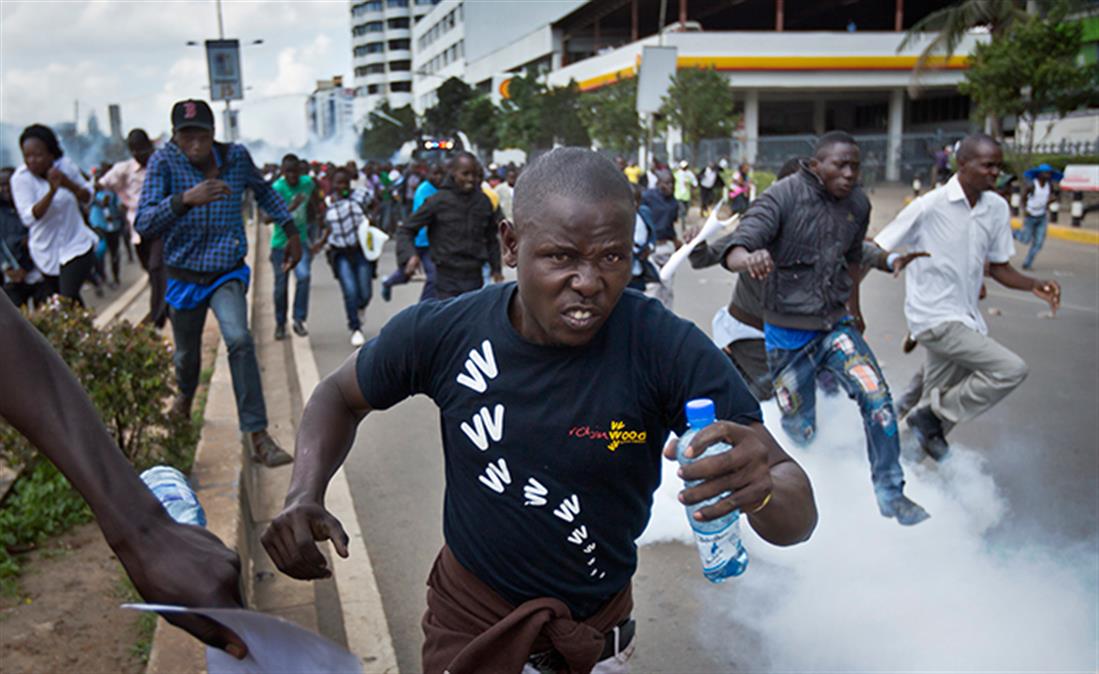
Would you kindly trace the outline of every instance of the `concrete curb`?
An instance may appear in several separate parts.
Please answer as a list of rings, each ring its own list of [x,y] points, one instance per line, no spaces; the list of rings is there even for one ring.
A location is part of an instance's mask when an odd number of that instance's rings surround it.
[[[137,280],[130,287],[94,317],[94,325],[98,328],[103,328],[119,318],[129,307],[145,290],[148,286],[148,275],[143,275]]]
[[[398,668],[390,631],[383,607],[372,564],[356,514],[346,474],[342,466],[330,481],[325,500],[326,507],[342,524],[349,538],[347,559],[342,558],[331,548],[329,556],[337,586],[348,649],[358,657],[366,672],[397,673]],[[307,401],[320,380],[313,351],[307,339],[292,339],[292,347],[303,404]]]
[[[1099,246],[1099,230],[1080,228],[1068,227],[1060,225],[1047,224],[1047,238],[1050,238],[1091,245]],[[1011,225],[1013,230],[1019,230],[1022,226],[1022,221],[1018,218],[1012,218]]]

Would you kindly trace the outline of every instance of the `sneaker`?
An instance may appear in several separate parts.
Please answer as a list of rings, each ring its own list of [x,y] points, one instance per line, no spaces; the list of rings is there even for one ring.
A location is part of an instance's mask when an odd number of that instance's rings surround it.
[[[356,330],[352,332],[350,340],[351,345],[354,347],[359,347],[365,344],[366,339],[361,330]]]
[[[304,321],[295,320],[292,324],[292,328],[294,333],[300,337],[305,337],[309,334],[306,326]]]
[[[383,282],[381,285],[381,295],[384,301],[389,302],[392,298],[391,288],[388,283]]]
[[[263,430],[255,433],[244,433],[243,441],[250,454],[251,459],[256,462],[268,467],[274,467],[287,464],[293,461],[293,457],[280,447],[267,431]]]
[[[284,340],[287,336],[286,325],[277,325],[274,334],[274,340]]]
[[[949,446],[944,437],[941,422],[929,407],[922,407],[911,413],[906,420],[907,425],[913,430],[922,449],[936,461],[942,461],[945,457],[949,450]]]
[[[879,509],[882,515],[887,518],[896,518],[899,524],[906,526],[912,526],[928,519],[930,515],[920,506],[900,493],[886,502],[879,501]]]

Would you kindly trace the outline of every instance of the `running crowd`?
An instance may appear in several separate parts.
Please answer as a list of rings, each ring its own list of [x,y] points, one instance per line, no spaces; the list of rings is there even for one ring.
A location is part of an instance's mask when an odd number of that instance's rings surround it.
[[[755,195],[749,165],[654,166],[649,170],[578,148],[555,148],[524,168],[483,166],[473,154],[458,151],[444,164],[320,166],[291,155],[260,172],[242,145],[213,142],[213,115],[205,102],[188,100],[172,107],[172,140],[156,150],[140,130],[129,135],[133,159],[89,181],[67,160],[46,127],[28,127],[21,139],[25,164],[3,178],[5,206],[17,219],[18,231],[5,219],[6,286],[35,285],[78,301],[80,286],[92,276],[100,240],[113,251],[131,226],[150,274],[163,273],[163,311],[150,307],[150,322],[166,314],[174,335],[180,411],[188,411],[198,377],[199,340],[208,309],[213,311],[227,345],[241,429],[255,459],[269,466],[295,461],[285,506],[261,538],[277,568],[299,580],[332,574],[316,542],[328,540],[346,557],[347,533],[323,504],[327,483],[349,452],[362,420],[421,392],[439,406],[445,459],[444,544],[429,577],[422,652],[425,672],[625,672],[637,641],[631,590],[638,549],[661,471],[657,457],[675,458],[668,436],[685,430],[684,403],[699,396],[713,399],[719,421],[697,434],[688,453],[696,458],[717,441],[736,449],[683,467],[685,504],[717,498],[694,517],[711,521],[739,509],[762,538],[781,547],[808,540],[818,520],[809,477],[763,426],[759,401],[774,397],[792,442],[809,445],[817,437],[816,395],[844,392],[858,405],[863,421],[872,484],[881,516],[912,526],[931,516],[905,494],[899,447],[901,415],[864,332],[858,289],[868,269],[905,275],[909,346],[923,346],[926,364],[905,395],[906,422],[931,460],[946,460],[950,430],[989,409],[1026,379],[1026,362],[988,335],[978,304],[986,277],[1060,306],[1060,285],[1016,271],[1008,205],[996,191],[1003,158],[998,141],[979,133],[956,146],[954,175],[906,206],[872,241],[867,239],[871,203],[860,186],[860,151],[856,138],[837,130],[821,136],[810,156],[791,158],[771,187]],[[39,366],[52,373],[29,406],[5,399],[0,412],[59,465],[90,503],[139,590],[150,601],[215,606],[240,604],[233,554],[211,536],[171,523],[132,479],[110,489],[119,454],[105,433],[69,436],[96,425],[93,411],[54,353],[1,302],[0,323],[13,342],[0,353],[0,370],[13,377]],[[242,196],[248,190],[273,224],[270,260],[275,276],[276,338],[306,334],[311,259],[323,251],[341,287],[354,355],[320,383],[303,411],[293,460],[266,432],[267,418],[244,297],[252,272],[246,263]],[[715,314],[711,338],[671,311],[673,296],[657,271],[698,229],[687,221],[696,192],[703,215],[716,208],[738,216],[736,229],[691,250],[692,267],[719,265],[738,278],[730,303]],[[381,281],[382,298],[422,272],[421,301],[401,311],[368,341],[363,321],[386,237],[396,238],[397,269]],[[648,451],[595,451],[590,440],[562,432],[582,420],[627,429]],[[216,623],[177,616],[176,623],[207,642],[242,657],[248,646]],[[1041,201],[1052,175],[1038,170],[1031,193]],[[84,205],[114,210],[103,220],[82,215]],[[119,517],[132,497],[141,505],[135,518]],[[290,316],[287,285],[291,274],[297,287]],[[156,568],[173,554],[171,580]],[[12,300],[42,297],[23,288]],[[503,268],[513,269],[517,282],[503,282]],[[62,408],[76,423],[54,419]]]

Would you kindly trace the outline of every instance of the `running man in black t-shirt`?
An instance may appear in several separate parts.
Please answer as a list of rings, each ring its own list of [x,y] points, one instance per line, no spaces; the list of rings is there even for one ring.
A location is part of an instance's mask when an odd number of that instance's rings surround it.
[[[265,548],[282,571],[301,580],[331,575],[314,541],[330,539],[343,556],[347,538],[340,524],[323,506],[325,486],[350,449],[358,424],[372,410],[384,410],[419,392],[430,396],[440,409],[445,454],[444,550],[429,581],[424,666],[426,671],[464,671],[460,662],[493,669],[518,647],[516,633],[502,630],[496,648],[469,644],[501,624],[537,618],[539,611],[553,611],[546,630],[534,629],[550,642],[527,639],[518,667],[543,643],[551,643],[571,668],[587,671],[600,656],[617,657],[620,651],[600,653],[608,606],[620,608],[608,627],[623,626],[630,607],[629,586],[637,563],[636,539],[646,526],[659,480],[661,448],[669,432],[685,430],[684,403],[697,397],[713,398],[720,421],[696,435],[695,453],[724,440],[736,448],[683,469],[685,479],[704,479],[702,486],[682,492],[685,501],[692,503],[732,489],[733,495],[701,511],[700,518],[715,519],[738,507],[762,537],[779,546],[806,541],[817,517],[808,477],[763,428],[759,406],[727,359],[694,325],[626,287],[630,279],[634,216],[630,186],[610,161],[584,149],[559,149],[543,156],[521,175],[514,192],[515,224],[504,221],[500,228],[504,262],[517,269],[518,283],[497,284],[446,302],[420,303],[398,314],[372,341],[316,387],[300,425],[296,462],[285,508],[263,536]],[[578,665],[560,619],[598,625],[588,669]],[[466,605],[454,597],[477,596]]]

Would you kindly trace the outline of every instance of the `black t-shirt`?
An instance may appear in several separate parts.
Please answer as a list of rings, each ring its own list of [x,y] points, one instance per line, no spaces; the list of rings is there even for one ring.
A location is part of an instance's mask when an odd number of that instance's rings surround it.
[[[564,601],[578,620],[589,616],[628,583],[638,563],[635,541],[648,523],[653,493],[661,480],[661,450],[669,430],[685,430],[684,403],[695,397],[713,398],[718,418],[747,423],[761,420],[760,408],[729,361],[699,329],[639,293],[628,289],[597,336],[584,348],[548,347],[525,342],[510,323],[507,309],[517,287],[514,283],[494,285],[446,302],[421,303],[399,313],[361,351],[357,361],[358,381],[372,409],[383,410],[414,394],[425,393],[439,406],[445,457],[444,537],[460,563],[514,604],[547,595]]]

